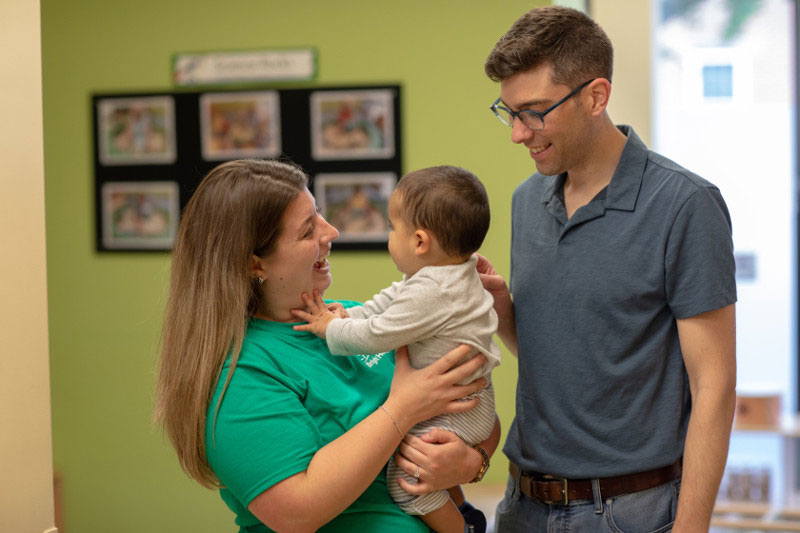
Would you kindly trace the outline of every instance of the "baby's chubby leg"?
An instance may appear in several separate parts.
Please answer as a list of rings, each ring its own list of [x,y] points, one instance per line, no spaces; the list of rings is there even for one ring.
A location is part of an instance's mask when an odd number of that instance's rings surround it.
[[[452,501],[447,501],[445,505],[427,514],[420,516],[427,526],[438,533],[463,533],[465,530],[465,522],[460,512],[457,507]]]

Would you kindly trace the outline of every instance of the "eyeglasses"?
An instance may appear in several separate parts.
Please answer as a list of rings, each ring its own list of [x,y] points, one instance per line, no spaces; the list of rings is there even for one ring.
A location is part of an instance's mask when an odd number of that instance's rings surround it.
[[[585,82],[573,90],[566,96],[544,111],[537,111],[525,109],[518,111],[513,111],[501,105],[501,98],[498,98],[490,107],[495,116],[505,125],[511,127],[515,118],[519,118],[524,125],[530,129],[535,131],[542,130],[545,126],[544,117],[549,113],[568,100],[575,95],[585,87],[597,79],[595,78]]]

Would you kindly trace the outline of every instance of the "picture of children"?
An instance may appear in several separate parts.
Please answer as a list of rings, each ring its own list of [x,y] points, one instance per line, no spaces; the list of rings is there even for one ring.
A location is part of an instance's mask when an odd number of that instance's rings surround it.
[[[219,160],[254,157],[269,158],[278,156],[281,152],[279,98],[276,91],[264,91],[247,93],[211,93],[202,95],[200,99],[200,110],[203,158],[207,160]]]
[[[176,236],[179,209],[178,204],[178,185],[174,182],[107,182],[102,189],[103,243],[106,248],[170,249]]]
[[[341,174],[318,174],[314,180],[314,190],[321,213],[340,233],[340,242],[387,241],[389,228],[387,223],[389,198],[396,182],[395,173],[343,173]]]
[[[366,159],[389,158],[394,156],[393,97],[390,90],[364,90],[360,91],[319,91],[311,94],[312,142],[312,153],[314,158],[319,160],[340,159]]]
[[[100,141],[100,160],[105,165],[151,164],[165,164],[175,162],[175,137],[173,100],[169,97],[143,97],[141,98],[118,98],[101,100],[98,105],[98,122]]]

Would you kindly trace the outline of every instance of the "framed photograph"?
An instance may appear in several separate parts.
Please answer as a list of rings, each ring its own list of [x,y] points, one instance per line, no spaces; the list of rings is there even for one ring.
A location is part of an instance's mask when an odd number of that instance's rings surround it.
[[[179,216],[179,187],[177,182],[165,181],[153,181],[151,182],[107,182],[103,184],[101,194],[102,210],[102,242],[105,249],[132,250],[166,250],[171,248],[176,235]]]
[[[104,165],[124,165],[169,164],[176,162],[174,104],[171,96],[154,96],[150,97],[113,98],[100,99],[97,104],[99,148],[99,160]]]
[[[393,91],[389,89],[373,89],[367,90],[332,91],[315,91],[310,95],[312,152],[313,158],[320,160],[349,159],[382,159],[393,158],[395,151],[394,126]]]
[[[253,157],[262,158],[276,157],[281,154],[279,97],[277,91],[262,91],[258,92],[236,92],[203,94],[200,98],[200,107],[202,155],[205,160],[226,160]]]
[[[388,202],[397,180],[396,174],[389,172],[378,173],[339,173],[319,174],[314,177],[314,192],[317,205],[323,215],[329,223],[338,229],[340,236],[336,243],[388,243],[389,226],[388,221]]]

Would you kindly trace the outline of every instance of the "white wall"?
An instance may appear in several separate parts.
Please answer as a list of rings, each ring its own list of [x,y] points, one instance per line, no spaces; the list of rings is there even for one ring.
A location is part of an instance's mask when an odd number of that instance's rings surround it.
[[[42,109],[40,6],[38,0],[3,0],[0,4],[0,106],[0,161],[0,303],[0,450],[0,469],[3,486],[0,502],[0,531],[20,533],[54,532],[54,517],[47,316]]]

